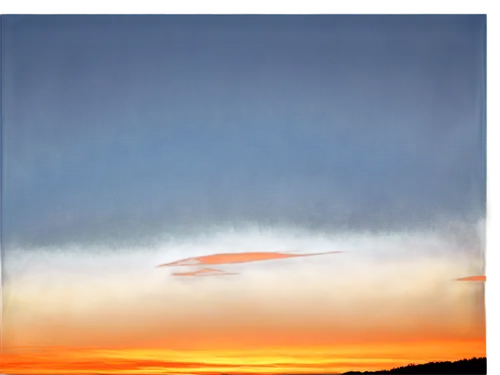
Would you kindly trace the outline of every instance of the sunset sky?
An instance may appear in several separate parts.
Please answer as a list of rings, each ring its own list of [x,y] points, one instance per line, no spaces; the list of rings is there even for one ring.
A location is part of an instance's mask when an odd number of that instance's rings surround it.
[[[8,374],[100,374],[338,373],[353,370],[387,369],[407,364],[485,356],[484,278],[486,17],[482,16],[2,16],[2,195],[2,372]],[[189,262],[179,267],[157,267],[182,260]],[[238,263],[230,261],[232,252],[240,254]],[[199,265],[191,259],[210,255]]]

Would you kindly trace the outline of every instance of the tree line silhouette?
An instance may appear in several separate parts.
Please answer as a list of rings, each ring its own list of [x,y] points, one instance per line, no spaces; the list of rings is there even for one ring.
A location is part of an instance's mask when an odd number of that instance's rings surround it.
[[[368,371],[363,372],[357,371],[352,371],[344,373],[343,375],[370,374],[416,374],[427,375],[432,374],[436,375],[441,374],[464,375],[483,375],[487,374],[487,362],[485,357],[479,358],[474,357],[470,359],[464,359],[453,362],[448,361],[436,362],[431,362],[424,364],[410,364],[406,366],[394,368],[390,370]]]
[[[410,364],[405,366],[393,368],[390,370],[364,371],[350,371],[339,375],[377,374],[401,374],[424,375],[440,375],[444,374],[451,375],[487,375],[487,362],[486,357],[474,357],[469,359],[464,359],[453,362],[447,361],[431,362],[423,364]],[[329,375],[327,374],[303,374],[306,375]],[[222,375],[231,375],[229,374],[219,374]],[[281,374],[285,375],[289,374]]]

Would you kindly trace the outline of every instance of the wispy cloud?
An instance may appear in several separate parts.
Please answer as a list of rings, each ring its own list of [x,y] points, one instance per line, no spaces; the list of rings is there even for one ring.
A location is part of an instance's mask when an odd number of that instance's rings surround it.
[[[234,275],[238,275],[238,273],[233,273],[215,269],[204,268],[199,270],[194,271],[182,272],[176,272],[171,274],[174,276],[198,276],[196,277],[205,276],[217,276]]]
[[[486,276],[482,275],[478,275],[476,276],[472,276],[460,278],[455,279],[455,281],[476,281],[485,282],[486,280]]]
[[[260,261],[283,259],[331,254],[342,253],[342,251],[333,251],[328,252],[305,254],[287,254],[276,252],[253,252],[233,253],[215,254],[204,256],[184,259],[161,265],[157,267],[176,266],[189,266],[205,264],[206,265],[215,265],[244,263]]]
[[[342,254],[346,252],[338,250],[336,251],[329,251],[309,253],[297,253],[281,251],[253,251],[226,253],[219,253],[195,256],[176,260],[170,262],[157,264],[156,268],[166,268],[187,267],[188,271],[176,271],[172,272],[172,276],[181,277],[187,277],[213,275],[233,275],[238,273],[234,271],[221,270],[217,267],[252,263],[274,261],[298,258],[307,258],[325,255]]]

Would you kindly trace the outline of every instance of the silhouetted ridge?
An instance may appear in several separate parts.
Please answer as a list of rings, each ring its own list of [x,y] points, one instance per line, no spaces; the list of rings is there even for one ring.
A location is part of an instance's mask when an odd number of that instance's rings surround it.
[[[418,365],[412,364],[402,367],[394,368],[390,370],[368,371],[363,372],[357,371],[352,371],[344,373],[343,375],[368,374],[416,374],[427,375],[431,374],[436,375],[440,374],[465,375],[483,375],[487,374],[487,363],[486,358],[475,358],[465,359],[454,362],[447,361],[445,362],[432,362]]]

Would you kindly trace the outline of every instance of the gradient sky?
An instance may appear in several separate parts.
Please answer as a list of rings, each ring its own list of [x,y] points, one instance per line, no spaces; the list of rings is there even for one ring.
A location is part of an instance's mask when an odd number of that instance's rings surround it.
[[[165,368],[172,373],[310,373],[389,368],[405,364],[485,355],[484,282],[455,281],[484,274],[486,16],[322,16],[2,16],[2,277],[2,347],[5,372],[13,374],[157,373]],[[197,272],[197,267],[171,269],[154,267],[186,258],[233,252],[332,253],[337,254],[215,266],[231,276],[177,277],[171,272]]]

